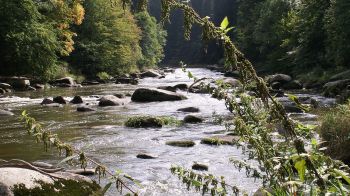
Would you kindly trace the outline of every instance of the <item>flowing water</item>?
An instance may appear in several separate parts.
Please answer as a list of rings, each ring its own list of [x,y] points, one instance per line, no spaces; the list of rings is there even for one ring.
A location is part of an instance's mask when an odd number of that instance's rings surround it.
[[[180,83],[191,84],[191,80],[178,68],[174,73],[168,74],[162,79],[147,78],[141,80],[139,85],[135,86],[131,85],[109,84],[70,89],[64,88],[55,88],[33,92],[17,92],[10,96],[0,98],[0,108],[10,110],[17,115],[10,117],[0,117],[0,159],[9,159],[16,158],[31,161],[43,161],[56,164],[62,159],[55,150],[44,151],[42,144],[37,144],[33,138],[27,134],[18,118],[22,111],[27,109],[28,113],[43,124],[45,128],[58,134],[62,141],[70,143],[77,149],[83,150],[90,157],[104,164],[112,171],[120,169],[141,182],[142,187],[134,187],[142,195],[201,195],[193,191],[188,191],[176,176],[173,176],[169,170],[172,164],[179,165],[189,169],[195,161],[207,164],[209,168],[208,172],[217,176],[225,176],[227,183],[235,185],[251,194],[260,186],[261,182],[245,176],[245,170],[239,171],[229,162],[229,158],[246,159],[242,152],[234,146],[211,146],[200,144],[200,140],[205,137],[214,136],[217,131],[224,130],[224,126],[218,125],[213,122],[213,111],[218,115],[229,115],[223,101],[219,101],[205,94],[196,94],[179,91],[190,99],[181,101],[169,102],[135,103],[131,102],[123,106],[107,107],[98,107],[98,97],[105,95],[112,95],[116,93],[132,93],[136,88],[145,87],[171,86]],[[161,128],[128,128],[122,125],[128,117],[138,115],[173,116],[181,121],[186,114],[176,110],[188,106],[198,107],[201,112],[197,114],[206,120],[199,124],[189,124],[178,126],[168,126]],[[61,107],[51,107],[39,105],[44,97],[52,98],[60,95],[64,96],[68,101],[76,95],[81,95],[86,105],[87,102],[96,112],[80,113],[76,111],[76,105],[67,104]],[[221,78],[223,74],[199,68],[189,70],[197,77]],[[196,146],[189,148],[174,147],[165,145],[165,141],[176,140],[186,140],[192,140],[196,142]],[[159,156],[155,159],[139,159],[135,156],[140,153],[145,153]],[[109,194],[114,196],[115,190],[111,189]],[[102,180],[102,187],[107,181]]]

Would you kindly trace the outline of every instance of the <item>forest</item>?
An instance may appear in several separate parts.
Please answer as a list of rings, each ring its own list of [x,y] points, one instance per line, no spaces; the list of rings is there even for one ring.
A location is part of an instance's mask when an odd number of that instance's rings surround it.
[[[350,127],[350,0],[101,0],[2,0],[0,7],[0,195],[70,195],[74,196],[87,195],[267,195],[350,195],[350,156],[348,152]]]

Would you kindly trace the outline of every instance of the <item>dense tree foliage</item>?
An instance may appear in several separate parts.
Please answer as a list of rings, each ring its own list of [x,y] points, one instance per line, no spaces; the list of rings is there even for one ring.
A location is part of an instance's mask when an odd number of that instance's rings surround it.
[[[79,0],[61,1],[43,1],[21,0],[0,1],[0,41],[2,45],[0,49],[0,63],[2,75],[27,75],[37,77],[43,79],[48,79],[55,75],[60,64],[60,57],[69,55],[73,48],[73,43],[72,38],[74,34],[69,28],[72,23],[80,24],[84,15],[84,10],[81,6]]]
[[[87,75],[89,77],[95,77],[97,73],[105,72],[111,74],[118,74],[135,70],[141,67],[149,67],[158,65],[163,58],[163,48],[165,44],[166,33],[157,23],[156,19],[145,12],[139,12],[136,19],[130,10],[128,1],[117,0],[115,1],[103,0],[19,0],[0,1],[0,40],[2,44],[0,50],[0,64],[1,68],[0,75],[16,76],[27,76],[46,81],[56,77],[66,76],[70,72]]]
[[[117,74],[137,69],[136,65],[141,58],[141,49],[139,45],[141,30],[136,26],[136,21],[128,9],[123,10],[122,2],[120,0],[112,7],[109,0],[85,0],[84,5],[86,13],[84,22],[79,26],[77,28],[76,50],[72,54],[70,60],[71,63],[75,69],[80,71],[85,75],[90,76],[94,76],[99,72],[106,72],[110,74]]]
[[[166,30],[165,32],[159,24],[158,26],[156,19],[148,14],[148,12],[140,12],[135,15],[138,25],[142,31],[142,38],[140,44],[142,51],[142,57],[138,63],[141,67],[153,67],[160,63],[164,56],[163,48],[166,42]]]
[[[268,71],[281,71],[299,73],[319,69],[323,70],[338,67],[345,67],[349,65],[350,19],[349,11],[350,5],[349,1],[343,0],[303,0],[299,1],[279,0],[262,0],[260,1],[239,1],[238,24],[238,42],[243,51],[257,63],[272,68]]]

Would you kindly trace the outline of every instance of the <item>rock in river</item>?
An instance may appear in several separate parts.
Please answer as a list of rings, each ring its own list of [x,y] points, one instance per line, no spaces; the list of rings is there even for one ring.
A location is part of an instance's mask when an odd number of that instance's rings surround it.
[[[122,105],[124,104],[122,100],[115,96],[111,95],[107,95],[103,97],[99,100],[99,106],[103,107],[108,106],[117,106]]]
[[[233,140],[237,140],[239,138],[236,136],[226,135],[223,135],[219,136],[211,137],[207,138],[203,138],[201,141],[202,144],[213,145],[232,145],[234,144]]]
[[[187,123],[199,123],[203,122],[203,119],[199,117],[192,115],[188,115],[184,118],[184,122]]]
[[[138,88],[133,94],[131,98],[132,101],[137,102],[145,102],[164,101],[175,101],[180,100],[187,99],[186,97],[180,94],[164,90],[151,88]]]
[[[180,141],[170,141],[166,142],[166,145],[180,147],[193,147],[195,144],[196,143],[190,140],[182,140]]]
[[[79,96],[75,96],[70,102],[70,103],[75,104],[79,104],[83,103],[83,101],[81,97]]]
[[[56,103],[50,99],[46,98],[41,102],[41,105],[44,105]]]
[[[57,79],[52,82],[51,83],[58,86],[72,86],[76,85],[76,84],[73,78],[71,77],[65,77],[63,78]]]
[[[176,111],[178,111],[191,113],[195,113],[200,111],[199,108],[195,107],[187,107],[185,108],[181,108]]]
[[[146,71],[140,74],[140,75],[142,78],[151,77],[155,77],[159,78],[163,76],[162,75],[154,70],[149,70],[147,71]]]
[[[192,169],[195,170],[204,171],[208,171],[208,166],[202,163],[198,163],[196,162],[192,165]]]
[[[288,75],[282,74],[274,74],[276,75],[272,75],[268,76],[267,81],[270,85],[271,84],[275,82],[281,82],[279,83],[284,84],[292,81],[292,77]]]
[[[158,157],[152,155],[141,153],[136,156],[136,157],[140,159],[154,159]]]
[[[61,96],[58,96],[53,98],[53,102],[61,104],[66,104],[67,103],[65,99]]]

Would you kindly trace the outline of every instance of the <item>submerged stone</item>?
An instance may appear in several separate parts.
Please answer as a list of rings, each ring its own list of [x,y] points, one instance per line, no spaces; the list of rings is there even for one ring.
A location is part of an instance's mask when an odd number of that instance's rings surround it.
[[[170,141],[166,142],[166,145],[180,147],[193,147],[195,144],[196,143],[190,140],[182,140],[180,141]]]

